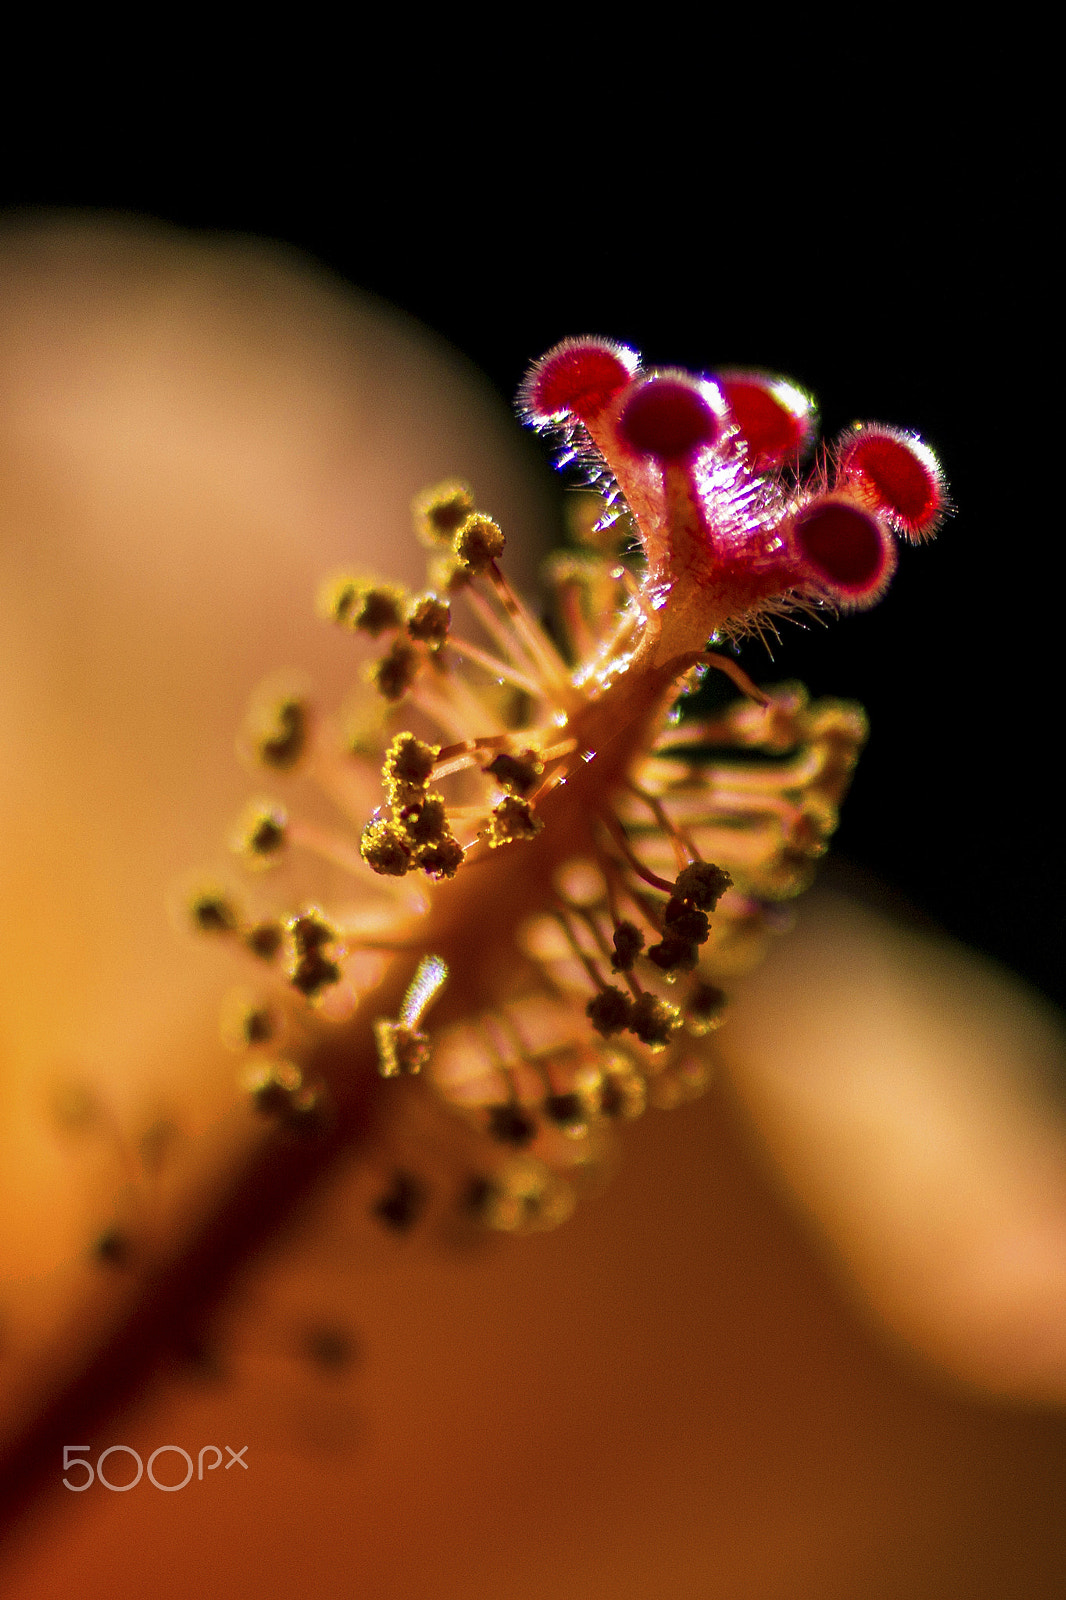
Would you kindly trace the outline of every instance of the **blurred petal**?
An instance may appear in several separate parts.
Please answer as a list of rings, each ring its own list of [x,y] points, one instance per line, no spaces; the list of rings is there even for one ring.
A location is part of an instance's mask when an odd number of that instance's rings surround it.
[[[1063,1109],[1066,1045],[1060,1017],[1017,979],[946,939],[897,924],[852,900],[823,892],[801,907],[798,930],[751,979],[718,1039],[735,1088],[782,1182],[797,1196],[881,1318],[920,1350],[979,1387],[1035,1399],[1066,1399],[1066,1120]]]

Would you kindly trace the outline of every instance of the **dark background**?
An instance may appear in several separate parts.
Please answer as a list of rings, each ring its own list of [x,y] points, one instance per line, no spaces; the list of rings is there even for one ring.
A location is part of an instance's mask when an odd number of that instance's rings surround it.
[[[137,178],[78,171],[72,154],[61,177],[15,184],[7,198],[16,209],[71,206],[150,215],[185,227],[250,233],[286,242],[426,323],[461,349],[509,400],[530,360],[567,334],[602,333],[636,346],[651,365],[757,365],[792,377],[818,398],[826,438],[859,417],[917,428],[941,455],[957,510],[932,546],[903,550],[893,590],[877,610],[820,629],[786,625],[772,665],[754,643],[742,658],[757,679],[802,676],[814,691],[860,698],[874,729],[838,837],[837,852],[920,912],[1014,967],[1063,1002],[1062,836],[1055,747],[1059,742],[1058,531],[1044,483],[1054,468],[1050,403],[1038,402],[1036,378],[1049,334],[1038,299],[1038,250],[1025,191],[964,132],[892,137],[856,156],[792,150],[779,172],[732,161],[716,146],[671,164],[636,151],[623,183],[517,144],[508,128],[490,127],[466,141],[423,139],[412,156],[383,162],[353,136],[301,164],[227,152],[196,171],[170,166]]]

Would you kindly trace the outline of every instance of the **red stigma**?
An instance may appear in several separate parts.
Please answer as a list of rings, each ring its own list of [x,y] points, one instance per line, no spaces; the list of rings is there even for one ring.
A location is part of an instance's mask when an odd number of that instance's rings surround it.
[[[945,508],[945,495],[941,472],[934,456],[921,440],[887,427],[866,424],[858,427],[843,440],[838,459],[839,479],[858,489],[868,501],[889,518],[898,531],[915,540],[933,534]]]
[[[575,460],[596,490],[625,502],[645,559],[655,647],[666,650],[690,631],[738,637],[744,629],[796,605],[864,608],[881,599],[897,563],[896,532],[916,542],[931,535],[951,504],[936,457],[917,436],[882,424],[858,424],[844,435],[805,482],[799,475],[800,457],[812,441],[817,411],[810,396],[784,378],[754,370],[730,369],[709,378],[671,367],[639,374],[640,355],[602,338],[565,340],[534,366],[521,392],[527,417],[540,426],[556,425],[563,436],[562,466]]]
[[[630,382],[639,364],[639,358],[630,350],[611,341],[589,337],[562,341],[532,368],[519,398],[534,423],[544,424],[571,416],[583,421],[592,420]]]
[[[894,567],[894,550],[886,531],[876,516],[854,503],[834,498],[824,498],[811,503],[796,516],[792,529],[795,550],[815,582],[828,589],[841,601],[857,605],[870,604],[881,595]]]
[[[810,441],[812,407],[808,400],[784,381],[758,374],[728,373],[716,377],[756,470],[771,470],[798,458]]]
[[[619,434],[624,442],[637,453],[668,461],[676,461],[688,459],[701,448],[714,445],[722,432],[721,421],[706,396],[694,382],[686,377],[661,375],[652,377],[636,386],[624,404],[618,423]]]

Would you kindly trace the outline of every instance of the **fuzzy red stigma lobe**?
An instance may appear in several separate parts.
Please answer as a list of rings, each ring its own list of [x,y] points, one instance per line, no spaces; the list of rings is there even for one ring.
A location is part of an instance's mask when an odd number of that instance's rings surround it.
[[[882,595],[895,566],[894,547],[885,529],[877,517],[865,508],[839,496],[824,496],[812,501],[795,516],[791,530],[794,552],[816,585],[826,588],[839,602],[853,606],[868,606]]]
[[[935,530],[947,505],[942,473],[935,456],[920,439],[884,425],[860,423],[844,437],[838,449],[838,480],[858,490],[869,503],[889,518],[898,531],[914,541],[930,536]]]
[[[591,337],[565,340],[551,350],[533,367],[522,388],[520,402],[533,423],[544,425],[571,417],[587,422],[598,415],[631,380],[639,365],[639,358],[634,352],[615,342]]]
[[[722,392],[741,436],[746,444],[750,461],[755,470],[768,471],[798,460],[810,442],[813,431],[813,407],[809,399],[785,380],[756,373],[727,372],[716,376],[715,380]]]
[[[686,375],[656,374],[636,384],[624,401],[618,420],[618,432],[623,443],[638,454],[651,456],[661,461],[678,462],[689,460],[700,450],[716,444],[724,429],[723,419],[710,397],[719,398],[710,385],[699,383]]]

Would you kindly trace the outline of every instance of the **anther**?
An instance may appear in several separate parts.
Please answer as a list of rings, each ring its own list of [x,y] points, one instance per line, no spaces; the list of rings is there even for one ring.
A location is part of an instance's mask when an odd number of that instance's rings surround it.
[[[448,978],[448,967],[441,957],[427,954],[420,961],[406,992],[398,1020],[379,1018],[373,1024],[381,1076],[386,1077],[419,1073],[429,1059],[430,1045],[428,1035],[418,1027],[425,1012]]]
[[[696,908],[690,900],[674,896],[667,904],[664,914],[664,928],[668,937],[698,945],[706,942],[709,935],[710,925],[707,913]]]
[[[416,496],[412,508],[416,535],[422,543],[432,548],[451,544],[458,529],[475,510],[474,501],[468,488],[460,482],[450,480]]]
[[[215,934],[232,934],[238,929],[239,917],[231,901],[225,895],[211,891],[206,891],[194,897],[189,906],[189,915],[195,929],[199,932]]]
[[[268,962],[275,960],[281,950],[284,940],[284,929],[278,921],[264,921],[253,925],[244,932],[243,937],[246,948],[259,959]]]
[[[510,794],[526,799],[535,789],[544,771],[544,762],[535,750],[527,748],[515,754],[499,752],[482,771],[494,778],[496,782]]]
[[[267,1004],[238,995],[227,1002],[222,1021],[222,1037],[229,1048],[241,1051],[253,1049],[274,1041],[279,1031],[278,1019]]]
[[[441,842],[450,835],[445,798],[440,794],[435,792],[423,794],[411,804],[400,808],[395,820],[402,826],[405,836],[413,849]]]
[[[704,981],[698,981],[683,1002],[682,1011],[685,1025],[689,1033],[700,1036],[713,1031],[721,1024],[727,1003],[727,995],[717,985]]]
[[[316,998],[323,989],[339,982],[341,974],[338,964],[323,954],[323,950],[338,939],[335,931],[314,909],[299,913],[290,919],[286,927],[292,943],[292,956],[289,964],[288,977],[293,987],[310,999]]]
[[[534,812],[529,802],[509,794],[495,806],[492,812],[487,836],[490,848],[497,848],[510,843],[532,839],[543,829],[543,821]]]
[[[430,1058],[430,1044],[427,1034],[401,1021],[377,1019],[373,1025],[381,1077],[389,1078],[402,1075],[417,1075]]]
[[[648,958],[672,981],[679,972],[694,971],[698,961],[698,944],[673,934],[667,933],[661,942],[650,947],[647,952]]]
[[[250,866],[265,867],[274,864],[287,842],[287,815],[283,807],[269,802],[254,802],[244,813],[233,840],[233,850],[246,858]]]
[[[420,662],[419,653],[415,646],[403,639],[397,639],[386,654],[375,663],[371,670],[371,680],[383,698],[391,702],[400,701],[414,684]]]
[[[328,1131],[335,1118],[335,1111],[322,1084],[304,1084],[291,1098],[281,1118],[286,1131],[302,1139],[318,1138]]]
[[[710,912],[714,910],[722,896],[733,885],[730,874],[712,863],[704,862],[693,862],[679,873],[674,886],[674,893],[677,898],[686,900],[701,911]]]
[[[243,1075],[242,1084],[256,1110],[264,1116],[281,1116],[286,1112],[294,1096],[303,1086],[302,1072],[295,1063],[285,1060],[277,1060],[256,1065]]]
[[[440,747],[428,744],[409,732],[401,732],[394,737],[386,753],[382,774],[387,795],[391,804],[401,806],[412,803],[424,794],[440,752]]]
[[[599,1112],[607,1118],[619,1120],[633,1120],[642,1115],[646,1107],[647,1097],[647,1086],[644,1078],[631,1061],[622,1054],[609,1056],[603,1066],[603,1073],[598,1089]]]
[[[489,1107],[489,1134],[495,1141],[519,1148],[527,1146],[536,1137],[537,1129],[535,1119],[518,1106],[508,1103]]]
[[[630,1026],[635,1004],[622,990],[612,986],[606,986],[588,1002],[585,1013],[596,1031],[606,1038],[624,1031]]]
[[[250,1048],[272,1041],[276,1031],[275,1019],[268,1008],[261,1006],[251,1006],[244,1013],[240,1021],[240,1033],[245,1044]]]
[[[394,1175],[389,1186],[371,1208],[372,1212],[385,1226],[398,1233],[406,1233],[418,1221],[426,1206],[428,1197],[425,1187],[416,1177],[404,1171],[398,1171]]]
[[[129,1235],[118,1227],[110,1227],[100,1234],[94,1242],[92,1249],[94,1259],[104,1265],[119,1269],[127,1267],[130,1263],[133,1251]]]
[[[415,853],[414,862],[428,876],[435,879],[453,878],[465,859],[465,851],[451,833],[431,843],[420,846]]]
[[[636,958],[644,948],[645,940],[643,932],[631,921],[622,921],[614,929],[613,935],[614,955],[612,962],[612,969],[617,972],[627,972],[631,970]]]
[[[454,550],[456,557],[474,572],[480,572],[499,558],[505,546],[505,537],[498,525],[486,515],[475,513],[466,519],[455,535]]]
[[[374,872],[384,876],[402,877],[412,869],[413,863],[411,846],[402,826],[391,820],[378,819],[368,822],[362,832],[360,843],[360,854]]]
[[[633,1003],[627,1029],[656,1053],[670,1044],[673,1035],[681,1026],[681,1017],[678,1009],[645,990]]]
[[[372,583],[351,578],[336,579],[334,585],[322,602],[330,620],[375,638],[385,632],[399,628],[403,623],[406,595],[402,587]]]
[[[543,1107],[544,1115],[551,1123],[569,1133],[580,1133],[586,1129],[589,1121],[590,1110],[585,1098],[577,1090],[550,1094],[544,1098]]]
[[[282,696],[254,708],[249,718],[246,731],[249,748],[258,763],[274,770],[290,770],[297,765],[306,747],[309,727],[309,711],[305,700],[292,696]]]
[[[449,632],[451,616],[450,605],[435,594],[427,593],[412,600],[406,613],[406,629],[409,637],[438,650],[445,643]]]

